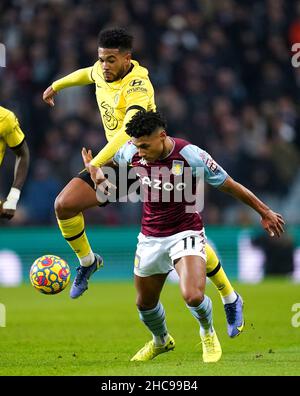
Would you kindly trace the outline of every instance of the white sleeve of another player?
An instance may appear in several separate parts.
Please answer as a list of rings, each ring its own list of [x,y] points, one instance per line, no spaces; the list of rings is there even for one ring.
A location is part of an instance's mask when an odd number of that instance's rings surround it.
[[[215,187],[222,185],[228,176],[227,172],[215,161],[213,159],[208,153],[197,146],[191,144],[184,147],[180,152],[181,156],[182,155],[192,168],[193,176],[198,177],[204,170],[204,180],[209,184]]]
[[[126,165],[131,164],[133,156],[137,151],[137,149],[131,142],[127,142],[119,149],[115,155],[114,154],[113,160],[117,165],[122,166]]]

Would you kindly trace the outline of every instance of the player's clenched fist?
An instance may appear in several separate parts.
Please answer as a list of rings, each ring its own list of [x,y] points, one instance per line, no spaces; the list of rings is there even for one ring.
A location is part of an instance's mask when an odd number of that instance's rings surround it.
[[[49,105],[53,107],[55,105],[54,101],[54,97],[56,93],[50,85],[44,92],[43,95],[43,100]]]

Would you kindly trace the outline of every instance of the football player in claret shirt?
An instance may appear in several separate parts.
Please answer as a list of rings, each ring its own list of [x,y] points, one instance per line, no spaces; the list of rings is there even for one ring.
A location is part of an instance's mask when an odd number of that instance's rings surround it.
[[[196,191],[197,176],[202,172],[204,181],[250,206],[261,216],[261,224],[270,236],[280,236],[283,231],[284,222],[281,215],[274,212],[248,189],[231,178],[222,167],[215,162],[207,152],[183,139],[173,138],[167,135],[165,122],[159,113],[151,111],[141,111],[133,117],[126,127],[126,132],[132,138],[114,156],[113,163],[119,165],[130,165],[139,177],[145,197],[152,198],[144,200],[141,231],[138,238],[134,270],[137,295],[136,301],[140,318],[152,334],[153,339],[133,356],[132,361],[146,361],[175,348],[175,342],[167,329],[164,309],[160,299],[160,294],[168,273],[175,269],[179,276],[179,283],[182,295],[189,310],[199,323],[204,362],[215,362],[219,360],[222,353],[220,344],[213,326],[212,313],[212,303],[209,297],[204,294],[205,290],[206,274],[205,233],[202,219],[196,207],[194,211],[187,211],[187,207],[190,203],[183,194],[181,200],[175,200],[171,192],[168,202],[164,202],[163,188],[176,192],[179,182],[181,190],[185,179],[177,178],[176,166],[180,164],[189,171],[192,176],[193,191]],[[167,168],[169,172],[169,182],[165,183],[161,172]],[[91,159],[89,153],[84,149],[82,153],[86,165]],[[98,174],[103,177],[102,170],[98,169]],[[156,174],[156,180],[152,179]]]
[[[102,179],[97,178],[97,168],[107,162],[130,137],[126,134],[125,126],[139,110],[155,110],[154,91],[148,75],[147,69],[131,58],[133,37],[122,29],[111,29],[100,32],[98,47],[98,61],[92,66],[78,70],[54,82],[43,94],[43,100],[53,107],[55,94],[64,88],[79,85],[95,84],[96,97],[108,143],[86,166],[86,171],[73,178],[58,196],[55,203],[55,209],[58,223],[63,235],[78,258],[80,263],[70,294],[72,298],[76,298],[83,294],[88,286],[88,279],[103,263],[101,257],[93,252],[85,232],[84,218],[82,213],[85,209],[99,205],[95,192],[95,185],[101,183]],[[231,338],[240,333],[243,327],[242,301],[232,287],[214,251],[210,245],[206,243],[207,265],[207,274],[220,293],[225,309],[228,326],[228,333]]]
[[[22,188],[26,179],[28,171],[30,157],[28,148],[23,131],[21,130],[18,119],[12,111],[0,106],[0,166],[3,160],[7,146],[13,151],[16,156],[14,178],[10,191],[5,201],[0,203],[0,217],[3,218],[10,219],[14,216],[20,196]]]

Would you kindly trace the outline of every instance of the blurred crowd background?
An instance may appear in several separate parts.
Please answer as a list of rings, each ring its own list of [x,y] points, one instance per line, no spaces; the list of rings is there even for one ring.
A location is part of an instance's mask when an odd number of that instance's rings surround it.
[[[2,0],[0,4],[0,41],[6,45],[7,66],[0,69],[0,104],[15,111],[26,134],[31,153],[31,168],[17,214],[9,224],[55,224],[53,204],[56,195],[67,182],[82,169],[81,150],[83,145],[97,153],[106,142],[92,85],[67,89],[57,95],[55,108],[50,108],[42,100],[42,93],[53,81],[78,69],[92,65],[97,59],[97,36],[101,29],[111,27],[124,27],[135,36],[133,58],[149,69],[151,79],[155,89],[157,106],[167,117],[169,134],[187,139],[206,150],[235,178],[247,186],[276,210],[282,213],[290,224],[300,223],[300,174],[299,170],[300,134],[299,102],[300,94],[300,68],[291,66],[292,44],[300,41],[300,1],[263,0],[127,0],[117,1],[48,0],[43,1],[21,0]],[[203,215],[206,224],[252,224],[258,217],[244,206],[214,189],[207,188]],[[140,218],[140,204],[114,204],[102,209],[92,209],[87,215],[87,222],[101,224],[137,224]],[[4,198],[12,184],[14,157],[7,153],[0,175],[0,196]]]

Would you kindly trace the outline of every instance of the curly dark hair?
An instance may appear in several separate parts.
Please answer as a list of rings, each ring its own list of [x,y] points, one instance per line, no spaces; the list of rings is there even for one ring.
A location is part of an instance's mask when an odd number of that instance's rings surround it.
[[[125,29],[119,28],[116,28],[112,29],[108,29],[101,31],[100,32],[98,36],[98,47],[101,48],[117,48],[121,51],[132,51],[133,36],[127,33]]]
[[[141,110],[133,116],[131,120],[126,124],[126,132],[130,137],[138,138],[143,136],[150,135],[159,127],[166,129],[167,125],[166,121],[162,115],[158,112]]]

